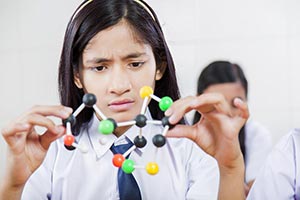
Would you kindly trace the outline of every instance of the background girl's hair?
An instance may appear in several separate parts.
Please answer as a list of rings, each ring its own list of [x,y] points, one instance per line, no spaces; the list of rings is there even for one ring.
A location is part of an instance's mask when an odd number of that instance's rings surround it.
[[[77,88],[74,82],[74,74],[78,72],[81,66],[82,58],[82,52],[90,40],[99,32],[107,28],[115,25],[123,19],[128,23],[135,34],[141,41],[151,46],[155,57],[157,69],[164,73],[162,78],[155,83],[154,94],[160,97],[166,96],[170,96],[173,100],[177,100],[180,96],[175,73],[174,63],[165,39],[158,19],[152,8],[146,3],[140,0],[148,9],[141,5],[133,0],[94,0],[84,5],[86,1],[79,5],[68,24],[64,39],[64,42],[59,67],[59,78],[58,76],[60,100],[63,105],[76,109],[81,105],[84,92],[82,89]],[[77,117],[76,125],[73,128],[74,134],[79,133],[80,127],[91,119],[93,113],[92,109],[85,108]],[[160,119],[165,115],[159,108],[156,102],[151,101],[149,107],[151,114],[154,119]]]
[[[227,61],[216,61],[211,63],[206,67],[204,68],[200,75],[198,79],[197,86],[197,93],[198,95],[203,94],[204,90],[205,90],[210,86],[216,84],[228,83],[232,83],[239,82],[243,87],[244,88],[246,97],[247,97],[248,91],[248,82],[241,67],[237,64],[231,63]],[[239,136],[240,146],[244,157],[244,159],[246,155],[245,142],[245,127],[243,126],[240,131]],[[193,120],[193,124],[197,123],[200,119],[201,118],[201,114],[197,112],[195,112]]]

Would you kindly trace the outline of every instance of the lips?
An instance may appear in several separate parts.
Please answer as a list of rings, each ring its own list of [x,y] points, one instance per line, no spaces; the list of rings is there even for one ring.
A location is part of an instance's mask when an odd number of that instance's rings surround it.
[[[134,102],[132,99],[121,99],[119,100],[114,100],[109,103],[108,106],[110,109],[117,112],[124,111],[128,110],[133,106]]]

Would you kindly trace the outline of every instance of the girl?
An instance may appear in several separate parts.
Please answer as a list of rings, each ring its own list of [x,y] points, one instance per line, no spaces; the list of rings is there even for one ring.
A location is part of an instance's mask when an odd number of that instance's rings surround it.
[[[218,92],[224,95],[227,101],[231,106],[232,113],[234,114],[240,111],[233,105],[233,99],[237,97],[241,98],[243,101],[247,101],[248,91],[248,82],[243,71],[239,65],[231,63],[227,61],[214,61],[204,68],[198,79],[197,88],[197,94],[200,95],[204,93],[211,93]],[[239,133],[239,138],[241,149],[245,162],[245,190],[247,194],[251,187],[258,172],[266,158],[272,146],[271,135],[267,129],[256,121],[248,120],[246,124],[242,128]],[[201,116],[201,113],[196,112],[194,118],[194,123],[198,122]]]
[[[239,99],[235,99],[235,104],[241,111],[241,115],[232,117],[228,105],[222,95],[214,94],[180,99],[173,61],[155,13],[145,2],[138,0],[89,0],[82,3],[71,18],[66,31],[59,69],[59,88],[62,106],[35,106],[3,129],[2,134],[8,145],[8,154],[7,171],[0,189],[0,198],[5,199],[147,199],[216,199],[219,191],[220,198],[231,199],[236,198],[226,192],[232,184],[238,187],[243,180],[239,178],[232,179],[231,173],[244,173],[236,166],[242,158],[237,139],[238,131],[248,117],[247,105]],[[195,126],[177,125],[170,134],[174,136],[183,129],[187,129],[190,138],[196,141],[203,149],[199,148],[191,140],[170,138],[165,146],[155,153],[156,149],[150,142],[142,149],[137,149],[130,154],[130,158],[138,163],[144,163],[154,158],[160,165],[160,172],[155,176],[150,176],[142,170],[134,170],[133,175],[135,186],[124,189],[128,184],[121,181],[117,168],[112,167],[111,160],[113,155],[112,148],[131,143],[138,130],[135,126],[119,127],[103,143],[102,136],[96,130],[101,117],[93,114],[93,110],[87,108],[78,116],[76,124],[73,128],[78,144],[87,144],[88,154],[83,154],[76,150],[70,151],[66,150],[60,137],[64,135],[65,129],[60,125],[56,125],[46,116],[55,116],[65,120],[81,103],[83,94],[94,93],[98,100],[96,104],[105,115],[119,122],[131,120],[139,114],[143,101],[139,96],[139,89],[146,85],[151,86],[156,96],[169,96],[176,101],[166,113],[171,124],[179,123],[186,112],[195,109],[203,114],[204,119]],[[165,114],[157,108],[157,102],[151,102],[146,114],[148,118],[161,119]],[[149,140],[153,134],[162,131],[160,127],[149,125],[144,128],[143,135]],[[41,136],[37,135],[34,125],[44,126],[48,130]],[[215,156],[218,161],[221,178],[221,188],[219,189],[219,171],[216,161],[203,151]],[[130,190],[137,186],[133,192]]]
[[[299,166],[300,162],[300,129],[293,129],[290,133],[282,137],[278,143],[273,149],[257,177],[247,199],[276,199],[289,200],[300,199],[300,170]]]

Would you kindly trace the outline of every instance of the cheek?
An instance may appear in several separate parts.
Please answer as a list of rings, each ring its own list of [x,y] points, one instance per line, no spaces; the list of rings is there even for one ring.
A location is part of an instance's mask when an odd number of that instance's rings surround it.
[[[147,86],[151,86],[153,88],[155,85],[155,70],[151,69],[140,72],[140,73],[137,74],[135,73],[132,74],[131,79],[132,84],[133,84],[139,87]]]
[[[84,72],[82,75],[82,83],[85,90],[85,92],[92,93],[94,93],[95,94],[100,92],[102,87],[104,90],[105,85],[105,81],[100,79],[99,77],[96,77],[96,75],[88,72]]]

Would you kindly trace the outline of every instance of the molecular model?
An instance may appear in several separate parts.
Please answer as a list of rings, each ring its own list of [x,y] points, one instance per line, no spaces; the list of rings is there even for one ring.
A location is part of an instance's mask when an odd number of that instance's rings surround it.
[[[133,172],[137,168],[141,168],[146,169],[147,173],[151,175],[157,174],[159,170],[158,164],[155,162],[149,162],[146,167],[135,165],[134,161],[130,159],[124,159],[136,148],[143,148],[147,143],[146,138],[142,134],[142,128],[148,124],[162,125],[164,128],[162,133],[155,135],[152,139],[153,144],[158,148],[163,146],[166,142],[165,136],[168,130],[173,127],[169,122],[168,117],[165,117],[161,120],[148,120],[145,115],[146,109],[148,102],[151,98],[155,100],[159,103],[159,108],[163,111],[165,111],[172,105],[173,101],[170,97],[166,96],[162,98],[157,97],[153,94],[153,90],[150,86],[145,86],[140,89],[140,96],[144,99],[141,111],[133,120],[124,122],[117,122],[111,118],[107,118],[99,109],[96,105],[97,100],[95,95],[88,93],[83,96],[83,103],[78,107],[76,111],[72,114],[63,122],[66,127],[66,134],[64,137],[64,143],[65,147],[69,150],[73,150],[77,148],[84,153],[87,153],[87,148],[77,144],[71,130],[72,125],[76,122],[76,116],[86,107],[91,107],[102,119],[99,124],[98,129],[99,132],[106,135],[112,134],[117,127],[135,125],[140,128],[139,134],[135,137],[134,141],[134,145],[123,154],[115,154],[112,160],[114,166],[121,168],[124,172],[128,174]]]

